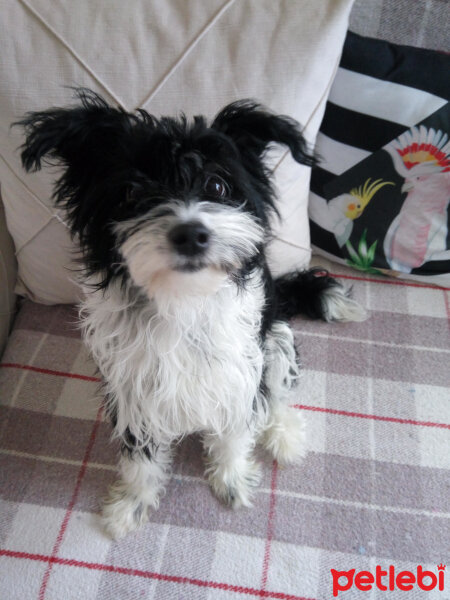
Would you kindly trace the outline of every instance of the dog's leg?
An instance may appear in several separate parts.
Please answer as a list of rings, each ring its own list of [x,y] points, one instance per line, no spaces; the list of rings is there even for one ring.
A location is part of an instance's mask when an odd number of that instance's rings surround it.
[[[207,464],[206,475],[215,494],[226,504],[236,508],[240,506],[251,506],[251,500],[252,488],[258,485],[260,480],[260,468],[251,456],[255,441],[251,431],[247,429],[240,435],[236,434],[225,436],[221,436],[214,434],[207,434],[204,438],[204,446],[207,452]]]
[[[103,523],[108,533],[115,539],[121,538],[147,521],[147,511],[149,507],[157,509],[159,504],[159,499],[164,491],[164,484],[167,479],[171,460],[170,446],[160,444],[138,449],[133,449],[123,446],[119,467],[120,479],[110,487],[109,496],[105,502],[102,514]]]
[[[268,416],[262,437],[262,443],[277,461],[283,464],[301,461],[306,453],[306,430],[303,415],[299,410],[288,405],[290,389],[296,384],[300,371],[297,361],[292,330],[286,322],[276,321],[266,338],[265,359],[265,386],[267,391],[268,411]]]

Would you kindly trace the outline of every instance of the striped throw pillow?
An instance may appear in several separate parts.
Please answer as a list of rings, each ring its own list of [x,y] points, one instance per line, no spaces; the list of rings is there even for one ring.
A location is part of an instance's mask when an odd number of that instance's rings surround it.
[[[361,270],[423,280],[443,285],[450,285],[450,224],[449,220],[450,182],[450,56],[438,52],[397,45],[359,36],[349,31],[345,44],[342,59],[330,94],[316,147],[321,164],[312,173],[309,211],[312,246],[317,252]]]

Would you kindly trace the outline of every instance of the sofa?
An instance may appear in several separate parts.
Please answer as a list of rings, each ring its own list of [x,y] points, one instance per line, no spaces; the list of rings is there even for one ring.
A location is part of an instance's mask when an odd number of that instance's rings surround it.
[[[70,100],[70,92],[60,84],[83,84],[80,64],[87,73],[105,45],[120,41],[121,27],[141,27],[122,58],[109,48],[110,58],[94,76],[105,95],[129,106],[145,91],[137,71],[145,68],[146,28],[150,28],[166,57],[181,51],[172,40],[182,39],[186,44],[181,71],[153,60],[152,67],[159,70],[150,95],[152,109],[159,114],[180,108],[179,89],[190,89],[181,100],[188,116],[198,111],[211,115],[236,95],[254,95],[276,111],[289,113],[303,123],[308,141],[314,143],[338,66],[347,26],[357,34],[449,53],[450,6],[443,0],[304,0],[309,29],[296,18],[301,2],[253,0],[206,3],[200,1],[154,0],[155,21],[149,21],[142,4],[135,2],[147,17],[128,22],[126,11],[119,18],[100,1],[97,15],[89,2],[48,4],[41,0],[5,1],[0,34],[12,41],[11,24],[21,30],[21,43],[9,43],[3,73],[31,58],[33,46],[40,54],[28,72],[30,90],[19,76],[9,77],[3,96],[0,184],[6,210],[0,205],[0,574],[4,599],[248,598],[257,597],[296,599],[362,598],[361,591],[374,588],[374,597],[384,597],[374,578],[376,570],[413,573],[409,580],[393,579],[394,599],[411,585],[420,598],[418,568],[428,572],[426,582],[437,595],[440,584],[450,591],[450,580],[437,565],[445,564],[450,536],[450,413],[448,373],[450,290],[445,286],[363,273],[311,253],[307,213],[310,171],[294,166],[282,152],[271,155],[282,214],[270,255],[275,273],[312,264],[324,266],[344,285],[352,286],[354,295],[371,313],[365,323],[334,325],[297,319],[293,323],[304,374],[291,402],[307,416],[310,452],[302,464],[283,469],[258,450],[265,474],[252,508],[235,512],[220,506],[204,483],[200,441],[195,436],[182,442],[162,505],[143,529],[115,543],[102,532],[98,517],[101,500],[114,477],[117,447],[102,411],[98,374],[79,337],[75,304],[80,292],[69,269],[72,246],[60,212],[52,210],[50,175],[19,175],[18,135],[6,125],[25,112]],[[132,53],[140,57],[131,86],[111,87],[114,60],[124,70]],[[67,32],[80,28],[89,16],[100,44],[84,49],[82,34],[70,40]],[[230,44],[228,37],[244,23],[255,24],[248,43]],[[214,26],[218,34],[203,50],[200,42]],[[164,28],[175,28],[170,45],[163,36]],[[189,87],[204,73],[197,96]],[[216,57],[227,56],[228,70]],[[56,39],[65,52],[52,50]],[[211,92],[211,77],[221,77]],[[298,83],[291,71],[300,71]],[[43,56],[51,67],[42,68]],[[120,12],[119,2],[109,4]]]

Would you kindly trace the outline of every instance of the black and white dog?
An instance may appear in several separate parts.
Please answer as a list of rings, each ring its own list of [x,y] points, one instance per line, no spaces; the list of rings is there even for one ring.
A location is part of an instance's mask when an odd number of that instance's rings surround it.
[[[156,118],[141,109],[135,115],[110,106],[90,90],[77,90],[78,106],[27,114],[19,124],[25,127],[26,139],[22,153],[23,166],[29,171],[40,169],[42,160],[59,163],[64,169],[55,186],[55,201],[66,208],[73,236],[79,239],[83,257],[82,280],[87,294],[80,308],[84,338],[102,374],[107,412],[121,441],[120,475],[103,509],[104,524],[113,537],[121,537],[145,521],[148,507],[156,508],[169,475],[172,443],[193,432],[201,433],[207,457],[206,473],[216,496],[234,507],[251,505],[251,490],[259,481],[259,468],[251,454],[257,440],[282,464],[298,460],[305,454],[305,431],[301,413],[287,405],[287,395],[300,373],[288,318],[300,313],[327,320],[362,320],[366,314],[342,286],[322,271],[312,270],[273,280],[267,267],[265,253],[276,204],[264,155],[272,143],[287,145],[296,162],[311,165],[314,161],[294,119],[269,113],[253,101],[238,101],[224,108],[209,125],[202,116],[192,119]]]

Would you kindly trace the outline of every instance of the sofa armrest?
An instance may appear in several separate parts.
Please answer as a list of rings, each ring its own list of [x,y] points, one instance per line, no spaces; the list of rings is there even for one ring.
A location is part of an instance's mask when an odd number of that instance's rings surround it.
[[[5,215],[3,206],[0,195],[0,356],[2,355],[9,333],[15,311],[16,301],[16,296],[14,292],[14,288],[17,274],[17,266],[14,251],[14,245],[6,225]]]

